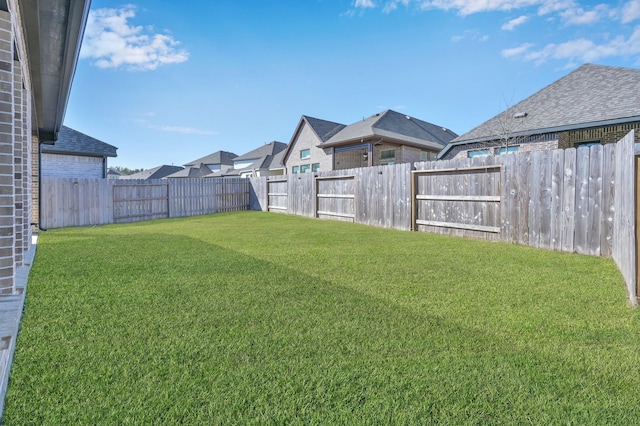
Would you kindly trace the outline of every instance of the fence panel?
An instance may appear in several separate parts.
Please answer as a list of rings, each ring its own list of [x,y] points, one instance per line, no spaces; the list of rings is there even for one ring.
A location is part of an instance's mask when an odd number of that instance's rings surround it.
[[[288,209],[288,181],[286,177],[284,179],[272,180],[267,180],[266,184],[267,188],[267,210],[270,211],[281,212],[286,213]]]
[[[268,211],[268,206],[267,183],[270,178],[268,177],[256,177],[252,178],[249,178],[250,185],[249,189],[250,199],[250,203],[249,210]]]
[[[169,213],[170,217],[186,217],[214,213],[216,212],[215,185],[214,180],[202,179],[168,179],[169,197]]]
[[[231,179],[225,178],[213,179],[215,187],[215,207],[214,212],[224,212],[243,211],[248,209],[250,204],[249,187],[250,189],[250,180],[243,178],[235,178]]]
[[[113,217],[114,223],[125,223],[156,219],[169,217],[169,186],[167,182],[158,180],[134,181],[125,182],[124,180],[121,182],[117,182],[113,187]]]
[[[112,189],[107,180],[63,178],[52,179],[45,178],[41,180],[40,200],[41,210],[39,218],[40,224],[43,228],[57,228],[73,226],[86,226],[113,223],[112,204],[113,195]]]
[[[500,191],[501,165],[491,165],[470,167],[463,163],[461,167],[413,171],[414,181],[414,229],[446,234],[459,234],[476,237],[480,235],[488,239],[495,240],[501,231],[500,217],[500,207],[501,195]]]
[[[316,197],[315,216],[322,219],[329,219],[354,222],[356,215],[356,180],[354,175],[344,175],[346,176],[322,177],[315,178],[315,193]]]
[[[315,208],[314,204],[315,198],[315,184],[314,179],[315,177],[313,173],[303,173],[288,176],[287,185],[287,213],[297,215],[308,217],[315,217]]]

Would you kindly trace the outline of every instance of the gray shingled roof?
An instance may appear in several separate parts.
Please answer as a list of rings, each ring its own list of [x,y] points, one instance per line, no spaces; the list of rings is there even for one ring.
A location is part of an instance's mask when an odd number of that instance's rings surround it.
[[[212,171],[206,164],[202,163],[197,166],[187,167],[174,173],[168,175],[163,178],[202,178],[212,173]]]
[[[354,123],[343,128],[325,142],[318,145],[320,147],[327,147],[343,145],[374,137],[378,137],[397,141],[401,144],[441,149],[450,141],[458,135],[454,131],[391,110],[387,110],[361,121]]]
[[[287,144],[277,141],[273,141],[260,147],[235,158],[233,162],[246,160],[257,159],[264,157],[268,155],[274,155],[287,148]]]
[[[183,166],[196,166],[200,164],[211,164],[232,165],[234,160],[238,156],[234,153],[223,151],[218,151],[213,153],[185,164]]]
[[[265,166],[269,169],[280,169],[284,167],[282,163],[283,157],[284,159],[285,150],[283,150],[274,155],[270,156],[268,164]]]
[[[612,124],[616,122],[635,121],[640,120],[640,70],[627,68],[588,64],[584,64],[572,72],[547,86],[529,97],[477,127],[453,140],[451,145],[496,139],[496,130],[501,122],[514,120],[514,136],[539,134]],[[526,113],[526,117],[518,119],[512,117],[519,113]]]
[[[121,176],[120,179],[160,179],[183,169],[183,167],[179,166],[166,165],[162,165],[151,169],[144,170],[140,172],[134,174]]]
[[[322,142],[326,142],[338,132],[346,127],[346,125],[325,120],[315,118],[307,116],[302,116],[307,122]]]
[[[43,144],[41,147],[43,153],[67,154],[74,155],[109,157],[117,157],[117,147],[111,145],[89,136],[85,134],[65,126],[62,126],[57,141],[52,145]]]

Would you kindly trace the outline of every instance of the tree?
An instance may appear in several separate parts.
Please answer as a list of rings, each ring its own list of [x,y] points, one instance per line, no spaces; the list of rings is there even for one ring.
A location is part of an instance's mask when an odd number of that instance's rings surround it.
[[[505,153],[509,153],[509,147],[520,145],[528,136],[522,133],[526,123],[526,119],[528,115],[526,111],[518,111],[512,106],[508,106],[504,112],[495,117],[491,124],[492,133],[496,135],[495,143],[491,145],[497,149],[505,148]]]
[[[121,166],[115,166],[111,168],[125,175],[129,175],[137,173],[142,171],[145,170],[141,168],[139,169],[131,169],[127,167]]]

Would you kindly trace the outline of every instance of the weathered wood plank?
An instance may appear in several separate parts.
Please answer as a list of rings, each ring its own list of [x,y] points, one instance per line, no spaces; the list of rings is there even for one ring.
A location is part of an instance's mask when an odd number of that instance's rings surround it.
[[[587,229],[586,242],[588,254],[598,256],[601,254],[600,244],[601,240],[600,230],[601,230],[602,207],[603,189],[602,175],[603,171],[602,156],[602,145],[595,145],[590,148],[588,204],[587,210],[588,214],[587,221]]]
[[[563,184],[563,201],[561,235],[561,250],[565,252],[574,252],[574,247],[575,219],[576,213],[575,209],[576,195],[576,170],[577,152],[575,148],[565,149]]]
[[[607,257],[612,257],[614,219],[615,191],[616,170],[615,165],[616,150],[617,144],[606,144],[603,148],[603,197],[601,223],[601,240],[600,244],[601,250],[601,255]]]
[[[590,152],[589,147],[580,147],[577,149],[576,172],[576,189],[575,222],[574,239],[575,237],[574,247],[575,251],[580,254],[588,254],[588,226],[589,192],[589,156]]]

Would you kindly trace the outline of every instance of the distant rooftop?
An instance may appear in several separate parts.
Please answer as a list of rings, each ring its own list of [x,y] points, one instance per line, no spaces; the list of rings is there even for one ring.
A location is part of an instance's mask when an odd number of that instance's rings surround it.
[[[234,153],[225,151],[218,151],[213,153],[185,164],[185,166],[197,166],[201,164],[213,164],[228,165],[232,165],[234,160],[238,156]]]
[[[161,165],[154,168],[148,169],[134,174],[128,175],[124,175],[119,179],[161,179],[169,175],[178,172],[184,168],[180,166],[165,165]]]

